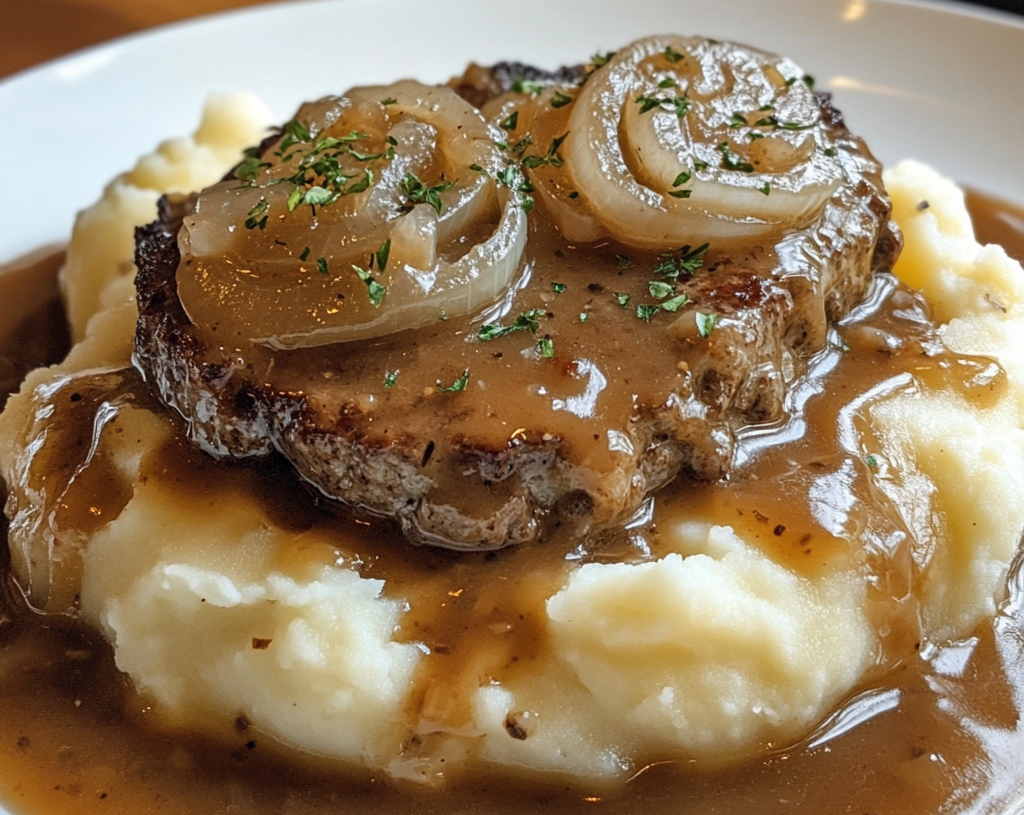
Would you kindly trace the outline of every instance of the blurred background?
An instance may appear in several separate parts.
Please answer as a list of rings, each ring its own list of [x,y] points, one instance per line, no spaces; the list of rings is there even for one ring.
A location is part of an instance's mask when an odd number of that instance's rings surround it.
[[[144,29],[199,15],[241,7],[265,4],[274,0],[0,0],[0,78],[47,60],[108,39]],[[1024,16],[1024,0],[973,0],[973,4],[1002,10]]]

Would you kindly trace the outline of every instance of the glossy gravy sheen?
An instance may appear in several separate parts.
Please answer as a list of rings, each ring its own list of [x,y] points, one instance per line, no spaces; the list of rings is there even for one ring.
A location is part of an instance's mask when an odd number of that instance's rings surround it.
[[[1024,798],[1024,724],[1024,588],[1019,567],[1011,579],[1011,605],[1006,615],[980,627],[972,641],[926,661],[916,657],[917,644],[896,633],[885,642],[882,664],[840,711],[800,745],[773,745],[759,760],[734,768],[718,769],[685,762],[668,762],[642,769],[620,790],[497,775],[435,791],[366,776],[341,776],[331,764],[290,752],[239,719],[221,741],[178,736],[146,727],[148,710],[113,666],[111,650],[101,637],[64,617],[43,617],[29,612],[9,579],[3,581],[0,616],[0,801],[20,815],[162,812],[171,813],[466,813],[809,813],[870,812],[1003,811]],[[759,436],[741,441],[741,452],[752,456],[745,477],[730,485],[679,483],[658,494],[651,519],[639,527],[602,534],[579,549],[580,558],[654,557],[664,550],[657,531],[685,513],[736,527],[739,534],[756,538],[772,556],[809,574],[846,552],[850,542],[822,526],[808,507],[792,500],[851,458],[838,444],[834,418],[840,407],[896,371],[921,364],[930,331],[907,316],[923,312],[920,300],[898,289],[869,319],[837,333],[851,352],[824,354],[815,377],[822,390],[807,402],[807,431],[793,429],[794,441],[758,456]],[[214,483],[256,493],[282,525],[334,527],[364,559],[363,573],[403,584],[414,576],[421,582],[415,606],[412,637],[453,656],[453,675],[416,677],[421,700],[438,683],[458,684],[459,651],[488,640],[487,629],[496,619],[469,610],[483,607],[517,622],[503,653],[492,656],[503,672],[528,664],[541,631],[540,622],[518,614],[557,589],[569,543],[556,540],[485,554],[461,554],[395,545],[391,531],[382,524],[353,528],[352,519],[320,505],[276,463],[257,471],[217,465],[177,442],[162,454],[161,479],[186,498]],[[1000,389],[998,378],[980,387],[976,376],[985,361],[938,353],[917,374],[930,384],[950,384],[981,405]],[[983,241],[997,236],[1012,255],[1024,256],[1024,213],[973,193],[969,199]],[[46,338],[63,324],[53,311],[8,336],[8,348],[22,351],[29,335]],[[908,572],[867,549],[865,556],[893,597]],[[878,337],[890,332],[907,338],[897,352],[884,351]],[[848,488],[870,507],[869,479],[859,479]],[[868,510],[868,524],[895,523]],[[88,416],[89,394],[83,392],[78,416]],[[506,588],[489,600],[484,595],[500,580]],[[69,433],[80,419],[68,408]],[[829,375],[841,355],[842,377]],[[136,388],[129,373],[122,387]],[[7,577],[6,548],[0,570]],[[893,616],[915,613],[896,607]]]

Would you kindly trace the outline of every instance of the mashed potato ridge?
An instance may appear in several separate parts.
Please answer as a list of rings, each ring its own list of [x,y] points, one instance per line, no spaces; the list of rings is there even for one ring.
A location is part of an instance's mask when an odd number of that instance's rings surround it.
[[[454,765],[478,762],[588,778],[622,778],[641,761],[667,752],[714,762],[756,753],[767,743],[796,742],[851,692],[874,663],[879,645],[868,603],[868,576],[854,557],[813,575],[788,569],[727,527],[687,522],[662,531],[673,551],[649,562],[564,564],[561,585],[536,611],[545,622],[545,641],[529,668],[501,678],[482,674],[469,702],[470,722],[457,730],[438,726],[431,750],[414,760],[403,756],[403,739],[420,728],[410,697],[417,671],[437,658],[404,625],[413,610],[402,588],[359,575],[357,556],[316,530],[300,533],[280,529],[255,505],[226,487],[183,509],[165,484],[138,478],[142,461],[166,444],[169,424],[141,418],[145,409],[121,408],[128,434],[115,443],[109,426],[98,437],[118,462],[127,493],[121,512],[86,535],[52,525],[39,506],[47,497],[11,489],[12,556],[19,578],[33,589],[50,580],[49,567],[61,547],[81,552],[81,564],[67,579],[80,582],[82,616],[109,636],[117,662],[167,722],[187,727],[246,716],[254,725],[293,746],[429,783]],[[1014,352],[1024,338],[1022,271],[998,249],[976,246],[956,187],[920,165],[903,164],[886,177],[908,245],[895,273],[924,292],[944,326],[943,340],[955,351],[993,356],[1007,372],[1008,388],[993,406],[980,410],[952,392],[929,392],[911,382],[866,406],[869,426],[861,445],[879,460],[872,477],[914,533],[924,637],[938,643],[962,637],[996,607],[1024,520],[1024,364]],[[63,282],[77,345],[63,365],[34,373],[0,418],[2,472],[9,485],[21,484],[31,453],[48,444],[46,401],[79,378],[127,365],[135,316],[124,270],[131,267],[130,229],[150,218],[159,191],[201,186],[229,169],[243,145],[258,141],[264,114],[255,102],[213,100],[195,139],[169,143],[109,187],[98,204],[79,218]]]

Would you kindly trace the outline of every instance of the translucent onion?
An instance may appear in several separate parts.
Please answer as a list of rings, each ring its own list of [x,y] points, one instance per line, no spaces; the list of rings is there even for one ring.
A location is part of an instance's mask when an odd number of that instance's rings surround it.
[[[481,310],[501,297],[517,270],[526,240],[526,221],[517,169],[509,186],[508,161],[495,143],[503,136],[449,88],[404,81],[392,85],[351,89],[346,95],[304,105],[282,139],[249,164],[250,171],[203,191],[179,235],[182,259],[178,275],[178,293],[192,322],[213,329],[223,341],[243,339],[280,348],[314,346],[378,336],[436,321],[441,310],[450,316]],[[344,174],[332,184],[320,170],[333,167]],[[332,201],[316,202],[330,192]]]
[[[817,99],[798,67],[789,61],[741,46],[698,38],[664,36],[642,39],[622,49],[589,76],[580,89],[567,89],[574,101],[553,107],[549,91],[523,105],[520,119],[542,135],[534,140],[541,151],[552,133],[567,133],[559,148],[562,167],[546,163],[526,171],[544,205],[569,237],[592,240],[607,236],[637,247],[666,250],[688,243],[747,239],[805,225],[819,213],[840,182],[841,172]]]

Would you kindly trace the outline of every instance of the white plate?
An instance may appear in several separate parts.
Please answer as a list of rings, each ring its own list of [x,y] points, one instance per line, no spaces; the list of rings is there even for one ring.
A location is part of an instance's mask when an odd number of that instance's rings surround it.
[[[220,15],[112,42],[26,72],[0,84],[0,265],[50,242],[66,240],[75,212],[97,198],[104,183],[164,138],[192,132],[205,95],[211,91],[256,90],[286,120],[301,101],[361,83],[380,83],[406,75],[439,82],[461,71],[468,61],[520,60],[548,67],[585,60],[590,54],[654,32],[696,33],[741,41],[788,55],[818,78],[818,87],[832,91],[852,130],[865,136],[880,158],[889,164],[907,156],[922,159],[967,184],[1024,204],[1024,167],[1019,146],[1024,120],[1018,84],[1024,73],[1024,23],[1009,16],[950,3],[910,4],[876,0],[717,0],[518,0],[513,9],[472,0],[345,0],[292,3]]]
[[[742,41],[788,55],[819,79],[817,87],[832,90],[852,129],[863,135],[885,163],[911,156],[925,160],[959,180],[1008,199],[1024,202],[1024,167],[1019,147],[1024,121],[1018,82],[1024,74],[1024,23],[1006,14],[979,11],[954,3],[922,5],[868,0],[717,0],[518,0],[514,7],[467,0],[343,0],[339,2],[297,2],[220,15],[115,41],[26,72],[0,84],[0,264],[67,235],[75,212],[96,199],[104,183],[164,138],[191,133],[208,91],[257,90],[284,120],[300,101],[362,83],[378,83],[405,76],[441,81],[460,71],[471,58],[486,63],[512,58],[550,67],[584,60],[592,53],[653,32],[697,33]]]

